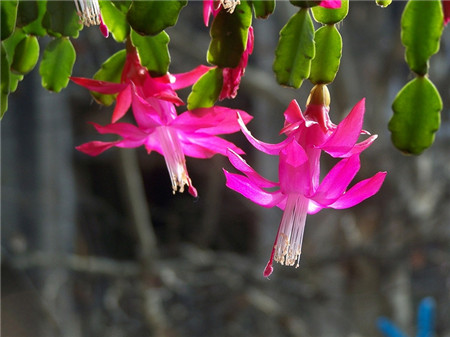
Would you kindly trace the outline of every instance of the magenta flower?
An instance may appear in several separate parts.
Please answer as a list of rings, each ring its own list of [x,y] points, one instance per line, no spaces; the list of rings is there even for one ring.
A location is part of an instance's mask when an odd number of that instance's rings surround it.
[[[299,265],[306,214],[314,214],[324,208],[344,209],[354,206],[378,192],[385,178],[386,172],[379,172],[372,177],[359,182],[347,190],[348,186],[360,168],[359,154],[375,140],[376,136],[371,136],[362,142],[356,143],[360,134],[367,134],[362,128],[364,112],[364,100],[359,102],[339,125],[333,125],[328,116],[329,97],[325,86],[320,85],[313,88],[304,116],[296,101],[292,101],[285,113],[285,126],[282,131],[288,137],[280,144],[268,144],[254,138],[239,117],[242,131],[253,146],[265,153],[279,156],[279,182],[273,182],[262,177],[231,149],[228,154],[231,164],[246,176],[235,174],[224,170],[228,187],[240,193],[252,201],[264,207],[279,206],[284,212],[269,261],[264,271],[264,276],[268,277],[273,271],[273,260],[290,266]],[[336,164],[320,182],[320,157],[322,150],[336,158],[344,158]]]
[[[206,66],[201,65],[189,72],[178,74],[170,74],[160,77],[151,77],[146,68],[141,65],[137,52],[134,48],[130,48],[130,50],[127,54],[126,61],[121,76],[121,83],[116,83],[96,80],[78,77],[71,77],[72,81],[90,90],[103,94],[118,94],[115,107],[112,116],[113,123],[123,117],[130,107],[133,95],[136,94],[145,98],[150,97],[154,97],[172,102],[177,105],[185,104],[176,94],[175,90],[189,86],[196,82],[199,78],[211,68]]]
[[[319,6],[323,7],[324,8],[328,8],[333,9],[340,8],[341,6],[341,0],[322,0],[321,2],[320,0]]]
[[[209,26],[209,20],[212,13],[213,17],[215,17],[220,10],[221,6],[231,14],[232,13],[233,13],[237,5],[240,4],[240,0],[203,0],[203,17],[205,26]]]
[[[442,0],[443,9],[444,15],[444,25],[447,25],[450,20],[450,0]]]
[[[239,130],[239,125],[235,117],[236,111],[243,117],[243,123],[248,123],[252,117],[245,112],[222,107],[203,108],[187,111],[177,116],[175,105],[171,102],[151,97],[145,100],[138,95],[133,95],[133,112],[138,126],[127,123],[114,123],[104,126],[92,123],[100,134],[118,134],[122,139],[110,142],[96,141],[90,142],[77,147],[78,150],[90,155],[95,156],[114,146],[124,148],[134,148],[144,145],[149,154],[153,150],[164,156],[171,180],[174,194],[178,189],[182,193],[186,184],[190,194],[196,197],[198,193],[193,186],[186,167],[185,156],[200,158],[208,158],[218,153],[226,156],[228,147],[239,154],[244,152],[230,142],[216,136],[216,135],[233,133]]]
[[[248,60],[249,55],[253,53],[254,40],[253,27],[249,26],[248,35],[247,45],[245,50],[242,55],[241,59],[237,67],[233,68],[223,68],[223,84],[221,92],[219,96],[219,100],[222,100],[226,98],[235,98],[237,94],[242,76],[244,75]]]

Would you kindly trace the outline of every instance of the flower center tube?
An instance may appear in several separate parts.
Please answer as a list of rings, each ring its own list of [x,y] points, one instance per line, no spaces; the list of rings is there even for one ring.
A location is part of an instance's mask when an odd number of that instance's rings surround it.
[[[178,191],[182,193],[186,184],[188,187],[189,193],[195,197],[197,196],[197,191],[192,185],[191,179],[189,178],[186,166],[186,162],[181,143],[176,133],[176,131],[169,127],[165,126],[156,127],[156,135],[160,142],[163,154],[170,177],[172,185],[173,193],[174,194]]]
[[[306,219],[309,200],[304,195],[292,193],[288,196],[284,213],[280,225],[276,241],[274,247],[274,260],[283,265],[298,267],[300,259],[303,237]]]
[[[88,27],[92,25],[99,25],[101,22],[100,15],[100,11],[99,7],[98,0],[74,0],[76,7],[78,15],[83,25]]]

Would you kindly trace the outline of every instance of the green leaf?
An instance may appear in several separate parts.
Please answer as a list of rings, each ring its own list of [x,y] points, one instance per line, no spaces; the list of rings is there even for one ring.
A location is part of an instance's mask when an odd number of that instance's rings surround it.
[[[71,75],[74,62],[75,62],[76,54],[73,46],[69,39],[65,38],[57,38],[49,43],[44,50],[42,61],[41,60],[39,71],[42,78],[42,86],[48,90],[58,92],[67,86],[69,80],[69,76]]]
[[[122,12],[122,13],[127,14],[128,11],[132,3],[132,1],[130,0],[112,0],[111,2],[116,8]]]
[[[392,3],[392,0],[376,0],[376,4],[379,6],[384,8],[388,6]]]
[[[223,84],[223,80],[222,69],[218,68],[213,68],[206,73],[193,85],[192,90],[187,100],[187,104],[188,110],[192,110],[198,108],[204,108],[211,107],[214,105],[218,98],[222,89]]]
[[[186,0],[172,0],[168,1],[133,1],[131,6],[127,14],[127,18],[128,22],[135,31],[143,35],[156,35],[158,34],[168,27],[175,25],[178,19],[179,11],[187,4]]]
[[[236,7],[235,11],[231,14],[223,10],[220,11],[214,19],[211,28],[211,40],[207,55],[207,59],[209,63],[216,65],[222,68],[233,68],[238,66],[242,55],[247,46],[248,30],[251,24],[252,18],[251,8],[248,1],[242,1],[240,5]]]
[[[17,16],[17,21],[16,25],[19,27],[22,27],[27,25],[37,19],[39,14],[37,1],[33,0],[21,0],[19,2]]]
[[[342,39],[340,34],[334,25],[326,25],[328,26],[323,26],[316,31],[314,39],[315,40],[316,52],[315,56],[311,63],[311,71],[309,79],[314,84],[325,84],[330,83],[334,80],[339,68],[342,51]]]
[[[401,151],[411,154],[420,154],[433,143],[435,137],[435,133],[438,129],[440,124],[440,112],[443,107],[442,101],[438,91],[431,81],[425,77],[418,77],[411,81],[399,92],[394,101],[392,107],[394,114],[389,123],[389,128],[394,145]]]
[[[12,93],[16,91],[18,86],[18,83],[23,80],[24,76],[24,75],[12,73],[11,71],[10,76],[10,93]]]
[[[141,36],[132,29],[131,36],[131,42],[136,48],[142,65],[147,68],[153,77],[165,75],[168,70],[170,62],[170,57],[168,49],[169,37],[164,31],[155,36]]]
[[[271,14],[272,14],[275,9],[276,4],[275,0],[253,0],[251,1],[254,11],[255,17],[260,18],[266,18]]]
[[[8,107],[8,97],[10,90],[9,91],[10,85],[10,75],[9,64],[7,54],[2,41],[1,46],[1,66],[0,70],[1,80],[0,101],[1,99],[0,115],[0,119],[2,118]]]
[[[406,61],[411,69],[413,71],[419,75],[424,76],[428,71],[428,59],[439,50],[440,40],[443,28],[443,9],[440,1],[424,1],[410,0],[406,5],[401,20],[401,39],[403,44],[406,48]]]
[[[15,49],[14,56],[10,67],[13,72],[20,74],[25,74],[31,71],[35,66],[39,58],[39,44],[37,38],[33,36],[28,35],[18,43]]]
[[[19,29],[15,29],[14,33],[7,39],[3,41],[6,52],[8,56],[8,60],[10,60],[10,64],[11,63],[14,57],[14,53],[17,46],[22,40],[26,38],[27,35],[24,33],[22,29],[18,28]]]
[[[17,0],[12,1],[10,0],[0,0],[0,13],[1,25],[0,29],[1,35],[1,39],[2,41],[8,38],[13,32],[15,27],[16,21],[18,3]]]
[[[43,27],[42,22],[47,10],[47,0],[40,0],[35,3],[37,3],[38,11],[38,17],[34,21],[23,27],[23,31],[28,34],[39,36],[45,36],[47,33],[46,29]]]
[[[79,34],[79,30],[81,30],[83,26],[80,22],[78,15],[76,12],[76,8],[73,1],[47,1],[47,11],[44,16],[43,21],[43,25],[46,29],[48,34],[57,37],[65,36],[70,37],[77,38]]]
[[[93,78],[96,80],[106,81],[109,82],[120,83],[122,71],[126,60],[126,50],[124,49],[114,54],[104,62],[99,70],[94,74]],[[98,102],[107,106],[111,105],[115,101],[117,94],[113,94],[109,95],[91,91],[91,94],[94,98]]]
[[[296,88],[300,87],[304,79],[308,78],[310,73],[311,61],[315,56],[314,29],[311,18],[307,9],[301,9],[296,14],[289,19],[288,23],[284,26],[280,32],[280,38],[275,53],[275,58],[273,67],[278,83],[284,85]]]
[[[106,25],[116,41],[118,42],[122,42],[126,39],[130,32],[130,27],[126,19],[126,14],[121,11],[109,1],[100,1],[99,3],[103,20]]]
[[[343,20],[347,16],[349,8],[349,0],[341,0],[341,7],[336,9],[324,8],[320,6],[313,7],[312,10],[313,16],[316,21],[320,23],[329,25],[337,23]]]

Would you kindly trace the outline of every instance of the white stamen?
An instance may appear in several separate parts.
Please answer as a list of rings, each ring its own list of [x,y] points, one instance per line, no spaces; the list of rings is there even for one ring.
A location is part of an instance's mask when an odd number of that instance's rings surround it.
[[[283,265],[298,267],[300,259],[303,236],[305,225],[309,200],[302,195],[294,194],[288,195],[288,197],[279,230],[277,240],[275,245],[274,260]]]
[[[160,141],[166,164],[171,180],[174,195],[178,191],[182,193],[185,185],[191,186],[191,180],[188,175],[186,165],[184,153],[180,142],[174,130],[165,126],[160,126],[155,130],[156,135]]]
[[[240,0],[220,0],[220,2],[225,10],[227,10],[228,13],[232,14],[234,11],[236,7],[236,6],[240,4]]]
[[[98,0],[74,0],[76,5],[77,13],[79,17],[82,24],[86,26],[97,25],[101,24],[100,15],[100,11],[99,7]]]

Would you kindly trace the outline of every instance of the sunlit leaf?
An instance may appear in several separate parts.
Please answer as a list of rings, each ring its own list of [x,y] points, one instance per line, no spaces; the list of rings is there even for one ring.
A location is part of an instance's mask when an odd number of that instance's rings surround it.
[[[347,16],[349,8],[349,0],[341,0],[341,7],[333,9],[329,8],[325,8],[320,6],[313,7],[312,10],[313,16],[316,21],[326,25],[338,23],[343,20]]]
[[[252,0],[251,2],[254,11],[255,17],[260,18],[266,18],[271,14],[274,12],[276,4],[275,0]]]
[[[411,154],[420,154],[433,143],[435,137],[435,133],[438,129],[440,124],[440,112],[443,107],[442,100],[436,88],[428,78],[424,77],[417,77],[406,85],[398,94],[393,103],[392,107],[394,114],[389,123],[389,129],[392,134],[392,141],[397,148],[402,151]]]
[[[314,33],[314,28],[308,9],[302,9],[289,19],[288,23],[284,26],[280,32],[280,38],[275,53],[275,58],[273,67],[278,83],[284,85],[296,88],[300,87],[304,79],[308,78],[310,74],[311,60],[315,56]]]
[[[127,37],[130,32],[130,27],[126,19],[126,14],[121,11],[109,1],[100,1],[99,3],[103,20],[106,25],[111,33],[114,39],[119,42],[123,42]]]
[[[214,19],[211,28],[211,40],[207,55],[208,62],[223,68],[227,67],[232,68],[236,67],[239,63],[242,55],[247,45],[248,34],[248,30],[251,24],[252,16],[251,7],[247,1],[242,1],[240,5],[236,7],[235,11],[231,14],[223,10],[220,11]]]
[[[388,6],[392,3],[392,0],[376,0],[376,4],[379,6],[384,8]]]
[[[428,64],[429,58],[439,50],[441,36],[443,28],[443,10],[440,1],[424,1],[412,0],[407,2],[401,20],[401,39],[403,44],[406,48],[406,60],[411,70],[420,75],[425,75],[428,71]]]
[[[156,35],[158,34],[168,27],[175,25],[178,19],[179,11],[187,4],[187,0],[171,0],[169,1],[133,1],[127,14],[127,18],[128,22],[135,31],[143,35]]]
[[[164,31],[155,36],[141,36],[132,29],[131,38],[132,43],[136,48],[142,65],[145,66],[154,77],[161,76],[167,73],[170,62],[170,57],[168,49],[169,37]]]
[[[315,41],[316,51],[315,56],[311,63],[310,81],[314,84],[325,84],[330,83],[334,80],[339,68],[342,51],[342,39],[340,34],[334,25],[327,25],[320,28],[316,31],[314,39]]]
[[[7,109],[8,105],[8,97],[10,90],[9,91],[10,85],[10,75],[9,64],[6,52],[2,41],[1,46],[1,66],[0,70],[1,80],[0,101],[1,99],[0,115],[0,119],[2,118]]]
[[[121,50],[113,55],[104,62],[99,70],[97,71],[93,77],[95,80],[99,80],[109,82],[120,83],[122,71],[126,60],[126,50]],[[114,103],[117,94],[112,95],[104,94],[99,94],[101,93],[91,91],[91,95],[100,103],[108,106]]]
[[[15,27],[16,21],[18,2],[17,0],[11,1],[13,0],[0,0],[0,10],[1,28],[0,26],[1,39],[2,41],[9,37],[13,32]]]
[[[44,50],[42,61],[41,60],[39,71],[42,78],[42,86],[48,90],[58,92],[67,86],[69,80],[69,76],[71,75],[74,62],[75,62],[76,54],[73,46],[69,39],[65,38],[57,38],[49,43]]]
[[[46,29],[44,28],[42,23],[44,17],[47,10],[47,1],[45,0],[38,0],[40,1],[36,1],[36,2],[38,9],[38,15],[36,19],[27,25],[23,27],[23,31],[28,34],[39,36],[45,36],[47,33]]]
[[[18,43],[16,47],[14,52],[14,56],[10,66],[11,70],[17,73],[21,74],[25,74],[29,72],[33,69],[37,62],[39,58],[39,44],[37,38],[34,36],[28,35]]]
[[[187,102],[188,110],[192,110],[198,108],[202,108],[211,107],[214,105],[218,98],[222,89],[223,84],[223,80],[222,69],[218,68],[213,68],[203,75],[192,87],[192,91],[188,97]]]

